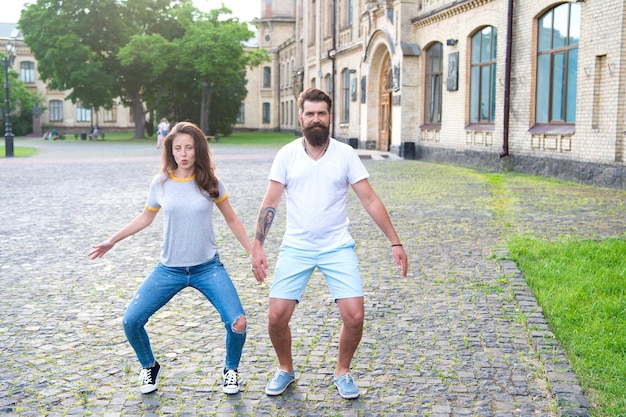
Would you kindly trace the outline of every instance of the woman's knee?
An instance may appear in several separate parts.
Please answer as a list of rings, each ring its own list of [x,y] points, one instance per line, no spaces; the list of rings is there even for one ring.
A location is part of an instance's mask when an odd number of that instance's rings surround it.
[[[247,323],[246,319],[244,315],[242,315],[238,317],[238,319],[232,324],[232,328],[233,332],[241,334],[246,332]]]

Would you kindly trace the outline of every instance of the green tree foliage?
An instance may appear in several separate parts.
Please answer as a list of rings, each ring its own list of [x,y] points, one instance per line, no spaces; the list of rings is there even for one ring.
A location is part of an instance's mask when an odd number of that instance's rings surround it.
[[[212,80],[217,91],[244,83],[244,91],[225,98],[237,102],[224,108],[238,108],[245,94],[245,81],[242,76],[247,65],[257,65],[268,56],[264,52],[244,50],[243,43],[253,36],[246,23],[228,17],[230,10],[223,8],[205,14],[196,9],[190,0],[38,0],[23,12],[19,24],[27,44],[38,61],[40,75],[53,88],[72,91],[69,97],[73,102],[80,101],[85,108],[110,108],[117,97],[131,108],[136,128],[135,137],[144,137],[146,113],[169,117],[170,121],[189,120],[198,122],[201,118],[199,107],[191,109],[187,103],[199,103],[203,81]],[[224,114],[225,121],[235,122],[236,112],[232,115]]]

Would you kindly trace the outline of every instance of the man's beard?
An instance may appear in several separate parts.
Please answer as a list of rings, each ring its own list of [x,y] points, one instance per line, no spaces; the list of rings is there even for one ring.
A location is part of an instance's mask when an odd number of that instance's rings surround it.
[[[329,137],[329,127],[321,124],[315,124],[307,126],[303,130],[303,134],[312,147],[318,147],[324,145]]]

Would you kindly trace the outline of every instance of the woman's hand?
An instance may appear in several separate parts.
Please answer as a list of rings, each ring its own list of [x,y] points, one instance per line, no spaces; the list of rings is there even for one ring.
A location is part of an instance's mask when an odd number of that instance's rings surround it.
[[[94,248],[88,255],[91,260],[92,260],[103,257],[109,250],[113,248],[115,244],[109,240],[108,239],[94,246]]]

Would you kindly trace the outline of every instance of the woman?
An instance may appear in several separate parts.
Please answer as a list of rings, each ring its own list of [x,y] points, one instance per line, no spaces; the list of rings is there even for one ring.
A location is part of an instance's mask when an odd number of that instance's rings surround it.
[[[170,127],[170,123],[168,121],[165,117],[163,117],[157,127],[157,149],[161,149],[163,147],[163,143],[164,139],[168,135]]]
[[[89,255],[91,259],[100,258],[118,242],[144,229],[152,223],[158,211],[163,211],[164,221],[164,235],[160,261],[136,292],[123,317],[124,331],[143,369],[140,376],[142,393],[148,393],[157,389],[161,368],[154,356],[144,326],[150,317],[183,289],[189,286],[197,289],[209,300],[219,313],[226,328],[226,355],[223,373],[223,391],[228,394],[239,393],[238,367],[246,337],[246,320],[244,311],[236,290],[218,255],[212,219],[213,205],[217,206],[232,232],[249,254],[251,246],[243,226],[230,204],[225,184],[215,176],[213,163],[205,136],[196,125],[186,122],[177,123],[165,139],[163,152],[161,173],[153,180],[145,208],[137,217],[108,239],[96,245]]]

